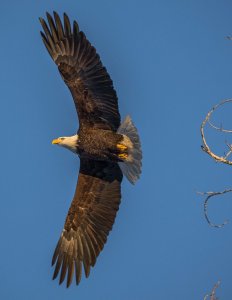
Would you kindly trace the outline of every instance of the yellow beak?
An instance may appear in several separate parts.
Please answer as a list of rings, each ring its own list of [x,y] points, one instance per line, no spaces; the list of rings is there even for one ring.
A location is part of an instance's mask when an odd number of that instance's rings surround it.
[[[60,139],[54,139],[52,142],[52,144],[59,144],[60,143]]]

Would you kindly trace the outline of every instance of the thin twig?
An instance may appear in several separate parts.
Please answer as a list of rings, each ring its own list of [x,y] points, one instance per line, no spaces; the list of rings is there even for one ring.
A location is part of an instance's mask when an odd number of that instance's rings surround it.
[[[222,125],[222,123],[220,127],[218,127],[215,125],[209,120],[208,119],[208,124],[214,129],[219,130],[217,131],[228,133],[232,133],[232,130],[224,129]]]
[[[203,300],[207,300],[208,298],[209,296],[210,298],[210,300],[218,300],[218,298],[216,296],[216,290],[219,286],[221,282],[219,280],[213,287],[213,288],[210,295],[208,294],[205,296]]]
[[[218,162],[221,162],[230,165],[232,165],[232,161],[231,161],[227,159],[229,155],[224,156],[219,156],[211,151],[206,141],[204,133],[204,128],[207,122],[211,125],[210,126],[214,128],[223,132],[232,132],[232,130],[229,130],[217,127],[214,125],[209,121],[212,114],[218,107],[223,105],[226,103],[232,102],[232,99],[226,99],[221,102],[213,107],[208,113],[205,118],[201,125],[201,128],[200,128],[203,145],[202,146],[202,150],[208,154],[215,160]]]
[[[232,145],[227,143],[226,141],[226,144],[229,149],[229,151],[225,154],[224,158],[226,159],[231,155],[232,151]]]
[[[198,194],[203,195],[207,195],[207,196],[204,202],[204,215],[209,225],[215,228],[221,228],[227,224],[228,224],[229,220],[225,220],[223,223],[219,224],[214,224],[210,219],[208,216],[208,204],[209,200],[211,197],[225,194],[229,192],[232,192],[232,189],[228,189],[221,192],[198,192]]]

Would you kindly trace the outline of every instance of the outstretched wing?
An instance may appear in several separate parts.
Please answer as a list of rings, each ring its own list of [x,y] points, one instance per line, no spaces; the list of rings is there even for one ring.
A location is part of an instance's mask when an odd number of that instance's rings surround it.
[[[56,264],[53,277],[55,280],[61,268],[60,280],[59,283],[63,282],[67,272],[67,288],[71,284],[75,268],[76,274],[76,284],[80,283],[83,264],[85,272],[87,278],[90,272],[90,267],[95,265],[96,259],[106,243],[109,232],[112,228],[120,202],[121,196],[121,187],[122,173],[117,163],[90,160],[81,158],[80,171],[75,194],[66,219],[63,231],[56,247],[52,261],[52,265]]]
[[[120,124],[120,115],[118,109],[118,102],[116,92],[113,87],[113,83],[106,69],[102,64],[100,58],[95,49],[86,38],[84,33],[79,30],[78,24],[74,21],[72,30],[68,16],[64,13],[64,27],[58,15],[55,11],[54,14],[54,20],[47,12],[48,25],[41,17],[40,19],[44,32],[41,32],[43,41],[49,53],[56,64],[65,82],[71,91],[78,114],[80,126],[86,125],[104,129],[108,129],[116,131]]]

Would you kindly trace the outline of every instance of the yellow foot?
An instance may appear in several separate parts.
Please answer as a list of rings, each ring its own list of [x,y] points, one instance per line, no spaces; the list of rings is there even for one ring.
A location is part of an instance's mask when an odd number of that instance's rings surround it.
[[[127,159],[128,155],[129,154],[123,153],[121,154],[120,154],[117,156],[121,159]]]
[[[116,145],[117,149],[118,149],[122,151],[123,151],[127,150],[127,146],[126,146],[122,144],[118,144]]]

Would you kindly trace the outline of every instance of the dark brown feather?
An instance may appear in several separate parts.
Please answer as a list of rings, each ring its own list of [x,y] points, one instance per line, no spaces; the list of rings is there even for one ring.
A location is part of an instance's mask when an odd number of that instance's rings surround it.
[[[76,284],[78,285],[80,283],[82,271],[82,266],[81,261],[77,258],[75,262],[76,279]]]
[[[67,288],[69,287],[72,281],[74,273],[74,261],[72,257],[69,257],[68,266],[68,271],[67,284]]]
[[[57,43],[59,41],[56,27],[52,17],[51,16],[47,11],[46,15],[49,23],[49,25],[52,35],[54,43]]]
[[[62,265],[60,278],[59,283],[60,284],[64,281],[67,269],[68,257],[67,253],[64,253],[64,256]]]
[[[59,15],[55,12],[53,12],[55,20],[57,30],[58,34],[58,37],[61,42],[64,38],[64,35],[63,28]]]
[[[50,49],[51,47],[53,51],[55,51],[53,38],[52,37],[48,27],[45,21],[41,18],[39,18],[41,24],[43,28],[45,34],[44,38],[46,35],[47,42],[49,43]]]
[[[53,276],[53,278],[54,280],[57,276],[60,270],[61,265],[63,260],[64,253],[62,252],[60,252],[57,260]]]
[[[67,37],[71,37],[71,25],[68,17],[64,12],[64,22],[65,36]]]
[[[46,37],[43,32],[40,32],[41,36],[46,48],[47,48],[48,51],[51,57],[52,57],[52,53],[54,51],[50,48],[52,47],[51,44],[49,44]]]
[[[54,19],[47,13],[48,24],[40,17],[40,21],[44,31],[44,35],[42,35],[43,41],[49,53],[56,64],[65,82],[71,91],[77,111],[79,119],[80,127],[86,126],[117,131],[120,124],[120,115],[118,109],[118,102],[116,92],[113,87],[113,83],[106,69],[102,64],[100,58],[95,49],[86,38],[83,32],[80,32],[76,20],[73,24],[73,32],[71,26],[68,16],[64,13],[64,24],[63,26],[58,14],[54,11]]]
[[[60,238],[55,249],[52,260],[52,267],[54,265],[57,259],[60,249],[61,244],[62,242],[62,238]]]

